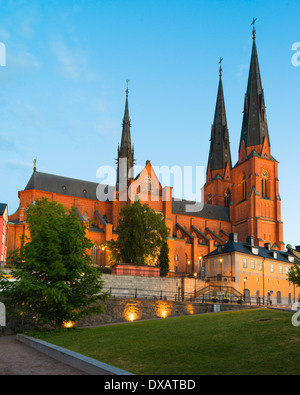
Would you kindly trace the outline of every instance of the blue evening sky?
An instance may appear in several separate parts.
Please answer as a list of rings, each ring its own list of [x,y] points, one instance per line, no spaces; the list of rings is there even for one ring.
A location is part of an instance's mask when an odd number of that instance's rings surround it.
[[[252,46],[251,23],[253,17],[257,17],[257,45],[266,103],[272,154],[279,162],[280,193],[282,200],[282,219],[284,223],[284,242],[300,246],[298,227],[300,222],[299,199],[300,192],[299,123],[300,67],[292,65],[292,45],[300,40],[299,20],[300,0],[273,1],[213,0],[0,0],[0,42],[6,45],[6,67],[0,67],[0,201],[8,203],[10,215],[18,209],[18,191],[24,189],[32,173],[33,158],[37,157],[38,171],[97,182],[96,173],[100,166],[114,166],[121,135],[121,125],[124,112],[126,79],[130,79],[130,115],[132,123],[132,136],[137,164],[144,165],[146,160],[157,166],[204,166],[206,171],[212,120],[214,115],[218,81],[218,59],[223,56],[223,82],[233,164],[236,164],[242,121],[242,114]]]

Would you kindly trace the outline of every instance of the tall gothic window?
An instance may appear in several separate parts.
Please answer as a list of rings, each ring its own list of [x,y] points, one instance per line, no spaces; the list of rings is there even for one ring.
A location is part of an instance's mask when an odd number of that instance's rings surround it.
[[[263,172],[262,179],[262,198],[268,198],[268,175],[267,171],[264,170]]]
[[[207,204],[210,204],[211,206],[212,202],[212,194],[210,193],[209,192],[207,200]]]
[[[97,252],[98,248],[96,244],[95,243],[91,251],[92,264],[95,265],[97,264]]]
[[[246,175],[247,174],[243,173],[241,183],[241,200],[244,201],[247,199],[247,188]]]
[[[229,207],[230,205],[231,199],[231,195],[230,190],[227,190],[225,193],[224,197],[225,203],[225,207]]]

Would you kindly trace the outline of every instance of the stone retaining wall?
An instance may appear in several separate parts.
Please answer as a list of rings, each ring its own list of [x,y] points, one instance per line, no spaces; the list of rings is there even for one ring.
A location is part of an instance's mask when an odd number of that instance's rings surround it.
[[[182,316],[200,314],[213,312],[213,304],[209,303],[206,304],[174,301],[168,301],[140,299],[115,298],[111,297],[105,302],[105,314],[90,316],[78,322],[76,326],[84,327],[101,325],[106,324],[127,322],[141,320]],[[251,309],[255,307],[251,306],[246,306],[222,304],[220,306],[220,311],[236,310]]]

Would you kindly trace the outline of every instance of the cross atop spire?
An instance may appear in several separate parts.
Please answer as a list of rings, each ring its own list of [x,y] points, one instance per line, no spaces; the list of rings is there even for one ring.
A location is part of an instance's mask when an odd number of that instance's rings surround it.
[[[253,20],[251,24],[252,27],[253,25],[253,32],[252,30],[253,40],[257,39],[256,38],[256,33],[255,24],[257,20],[257,18],[253,18]]]
[[[220,79],[222,76],[222,70],[223,72],[222,68],[222,64],[223,58],[220,58],[220,60],[218,64],[220,64],[219,73]]]

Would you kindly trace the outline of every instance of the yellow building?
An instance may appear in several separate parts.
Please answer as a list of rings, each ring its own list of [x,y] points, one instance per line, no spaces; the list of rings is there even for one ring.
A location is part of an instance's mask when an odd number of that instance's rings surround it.
[[[296,301],[300,295],[300,289],[296,286],[288,281],[288,273],[290,268],[294,262],[294,255],[289,251],[279,251],[271,249],[269,242],[262,247],[254,245],[254,237],[248,237],[246,243],[238,241],[237,234],[229,234],[229,241],[204,257],[205,261],[205,277],[206,283],[220,289],[230,289],[230,287],[243,295],[245,299],[254,303],[258,301],[265,304],[270,302],[274,305],[290,305]]]

